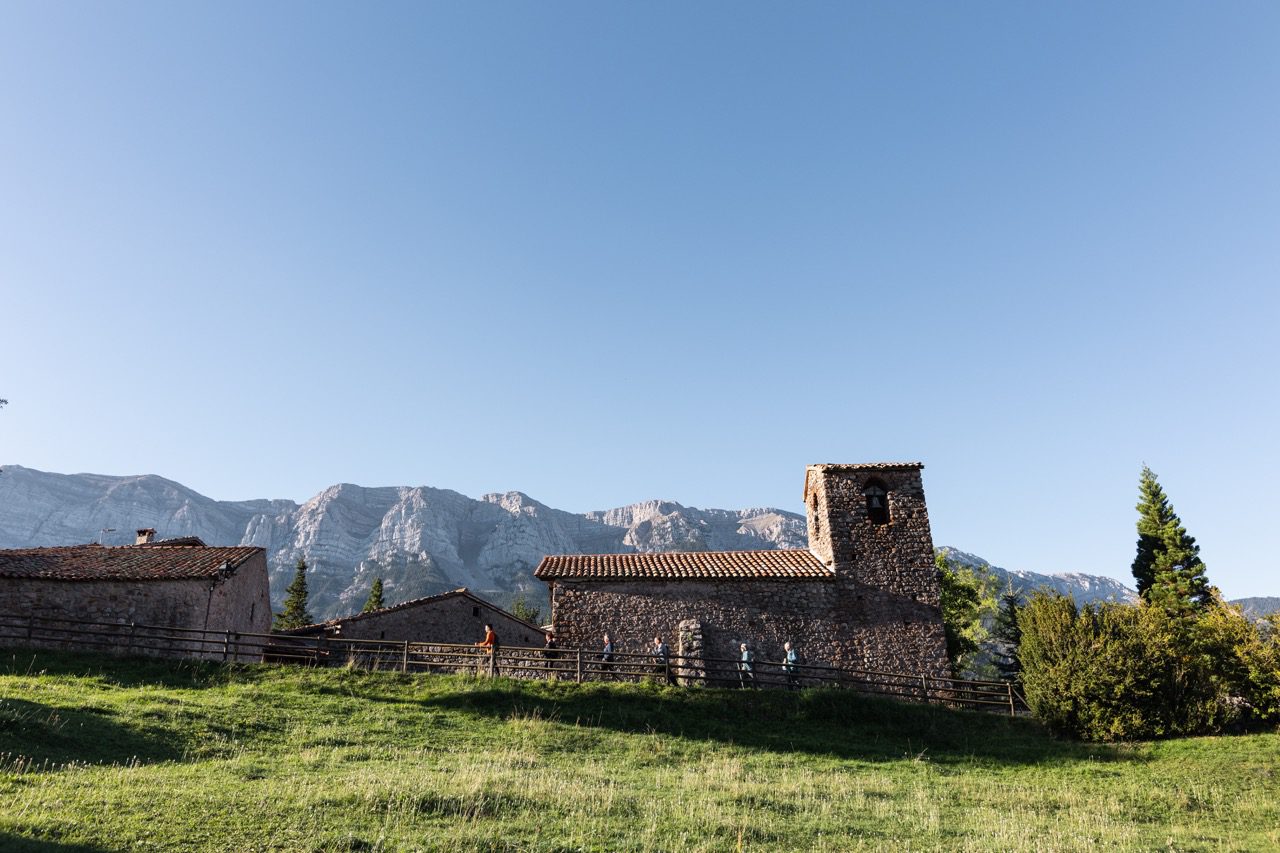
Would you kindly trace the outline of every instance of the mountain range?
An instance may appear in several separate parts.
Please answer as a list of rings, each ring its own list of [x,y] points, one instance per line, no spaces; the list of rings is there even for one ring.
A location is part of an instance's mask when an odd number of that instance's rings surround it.
[[[334,484],[302,504],[289,500],[217,501],[164,477],[49,473],[11,464],[0,475],[0,548],[33,547],[95,542],[109,545],[132,543],[136,528],[156,528],[158,539],[196,535],[210,545],[255,545],[267,550],[273,604],[279,607],[298,558],[307,560],[310,613],[319,620],[360,609],[375,578],[383,577],[387,604],[464,586],[503,605],[523,596],[534,608],[545,602],[545,586],[531,576],[545,554],[805,548],[808,542],[804,515],[773,508],[701,509],[659,499],[602,511],[575,514],[549,507],[520,492],[493,493],[474,499],[453,491],[425,486],[372,488],[349,484]],[[951,560],[985,569],[1023,589],[1050,587],[1081,601],[1135,599],[1135,592],[1114,579],[1081,573],[1047,575],[999,568],[974,555],[945,546]]]

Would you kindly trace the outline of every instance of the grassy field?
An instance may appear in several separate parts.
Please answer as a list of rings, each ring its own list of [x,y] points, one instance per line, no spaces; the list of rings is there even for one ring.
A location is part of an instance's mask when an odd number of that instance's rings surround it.
[[[1099,747],[1054,741],[1032,722],[824,692],[798,694],[676,689],[651,685],[542,684],[334,670],[199,665],[7,650],[0,659],[0,851],[170,850],[884,850],[1280,849],[1280,734]]]

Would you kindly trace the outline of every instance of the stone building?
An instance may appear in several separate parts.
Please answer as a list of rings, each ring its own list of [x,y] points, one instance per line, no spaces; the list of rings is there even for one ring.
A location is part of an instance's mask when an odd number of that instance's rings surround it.
[[[271,620],[265,550],[255,547],[208,547],[195,537],[156,542],[153,530],[141,530],[135,546],[108,547],[95,544],[0,551],[0,644],[59,645],[56,620],[99,623],[101,645],[109,647],[118,639],[123,648],[127,631],[111,629],[110,625],[142,625],[170,628],[267,633]],[[176,651],[196,652],[200,647],[189,643]]]
[[[491,624],[503,646],[542,647],[544,640],[542,629],[520,619],[470,592],[465,587],[449,592],[413,600],[377,610],[337,618],[285,632],[294,636],[320,636],[350,640],[377,640],[456,644],[472,644],[484,638],[484,624]]]
[[[721,659],[736,659],[739,642],[750,643],[761,660],[780,660],[783,641],[792,641],[806,663],[935,676],[949,675],[940,605],[940,590],[921,478],[922,463],[816,464],[807,467],[804,494],[808,525],[809,549],[732,552],[652,553],[546,556],[534,574],[549,584],[554,628],[562,647],[596,648],[604,631],[612,634],[619,651],[643,652],[655,634],[663,636],[677,653]]]

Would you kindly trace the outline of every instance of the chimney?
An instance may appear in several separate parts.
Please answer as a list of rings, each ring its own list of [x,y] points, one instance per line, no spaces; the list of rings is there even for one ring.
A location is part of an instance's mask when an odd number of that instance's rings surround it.
[[[155,537],[156,532],[154,528],[137,529],[135,545],[142,545],[152,543]]]

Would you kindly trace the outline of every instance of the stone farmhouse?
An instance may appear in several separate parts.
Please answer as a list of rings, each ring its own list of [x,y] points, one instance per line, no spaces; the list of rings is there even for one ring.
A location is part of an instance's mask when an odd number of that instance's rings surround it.
[[[328,621],[283,632],[293,636],[338,638],[346,640],[377,640],[456,644],[471,644],[483,639],[485,623],[492,625],[503,646],[541,647],[545,637],[540,627],[524,621],[463,588],[449,592],[416,599],[382,609],[335,618]]]
[[[707,659],[707,673],[728,669],[711,659],[737,659],[739,642],[747,642],[762,660],[781,660],[783,642],[792,641],[804,663],[934,676],[949,675],[940,605],[940,591],[919,463],[815,464],[807,467],[804,490],[809,549],[732,552],[654,553],[546,556],[534,573],[549,584],[553,627],[562,647],[597,648],[604,632],[610,633],[619,652],[644,652],[655,635],[663,636],[676,654]]]
[[[271,620],[265,549],[254,547],[209,547],[196,537],[155,541],[153,529],[142,529],[135,545],[110,547],[95,544],[8,550],[0,550],[0,626],[0,643],[25,644],[58,634],[47,621],[41,631],[32,630],[32,618],[102,623],[103,645],[110,645],[114,637],[111,625],[132,623],[167,628],[267,633]]]

